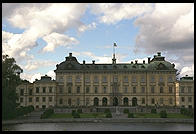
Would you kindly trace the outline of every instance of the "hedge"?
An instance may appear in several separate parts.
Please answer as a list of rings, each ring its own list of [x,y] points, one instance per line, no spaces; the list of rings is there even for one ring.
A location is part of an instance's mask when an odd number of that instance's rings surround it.
[[[123,113],[129,113],[129,109],[124,109]]]
[[[160,113],[160,117],[163,118],[167,118],[167,114],[166,110],[162,110]]]
[[[132,113],[128,113],[128,118],[134,118],[134,114]]]
[[[54,110],[52,109],[48,109],[45,111],[44,112],[41,116],[40,118],[43,119],[50,117],[54,112]]]

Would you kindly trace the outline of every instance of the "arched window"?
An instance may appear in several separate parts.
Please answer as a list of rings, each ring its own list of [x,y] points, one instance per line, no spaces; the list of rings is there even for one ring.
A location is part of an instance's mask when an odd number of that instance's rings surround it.
[[[99,100],[96,96],[94,99],[94,106],[98,106],[99,104]]]
[[[128,106],[128,98],[126,96],[123,100],[123,102],[124,106]]]
[[[102,104],[103,106],[107,106],[107,98],[104,97],[102,100]]]

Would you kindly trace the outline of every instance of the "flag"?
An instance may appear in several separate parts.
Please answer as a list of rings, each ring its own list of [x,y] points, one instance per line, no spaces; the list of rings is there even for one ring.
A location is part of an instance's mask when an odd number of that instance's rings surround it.
[[[114,47],[117,47],[116,43],[114,43]]]

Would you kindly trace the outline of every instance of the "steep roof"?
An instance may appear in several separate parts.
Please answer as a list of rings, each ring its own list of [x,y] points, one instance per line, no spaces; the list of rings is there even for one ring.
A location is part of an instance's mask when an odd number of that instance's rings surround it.
[[[83,61],[83,64],[80,64],[75,57],[72,56],[72,53],[69,53],[69,56],[65,58],[66,60],[56,65],[56,70],[53,71],[58,72],[59,72],[75,70],[99,70],[110,71],[114,70],[131,71],[157,71],[155,70],[164,71],[164,70],[171,71],[178,71],[174,68],[175,66],[176,65],[172,64],[164,59],[166,57],[162,57],[160,52],[159,51],[157,56],[156,54],[153,59],[148,63],[125,63],[107,64],[95,64],[94,60],[92,64],[85,64],[85,61]]]

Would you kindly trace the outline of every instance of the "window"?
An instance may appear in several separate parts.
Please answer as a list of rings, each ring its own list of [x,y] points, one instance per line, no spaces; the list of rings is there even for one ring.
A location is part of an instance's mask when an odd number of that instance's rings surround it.
[[[191,93],[192,87],[189,86],[188,89],[188,93]]]
[[[126,85],[124,88],[124,92],[127,93],[128,89],[128,87]]]
[[[95,93],[99,92],[98,91],[98,88],[96,86],[95,88]]]
[[[59,104],[63,104],[63,100],[62,97],[59,101]]]
[[[192,105],[188,105],[188,108],[191,109],[192,109]]]
[[[49,102],[52,102],[52,97],[49,97]]]
[[[154,93],[154,86],[151,86],[151,93]]]
[[[43,93],[46,93],[46,87],[43,87]]]
[[[20,95],[23,96],[24,94],[24,89],[20,89]]]
[[[98,77],[96,76],[94,76],[94,83],[98,83]]]
[[[136,93],[136,87],[133,87],[133,93]]]
[[[106,87],[104,85],[103,89],[103,93],[106,93]]]
[[[71,87],[68,87],[68,93],[71,93]]]
[[[42,102],[45,102],[46,100],[46,98],[44,97],[42,97]]]
[[[142,93],[145,93],[145,87],[142,87],[141,90]]]
[[[169,93],[172,93],[172,87],[169,87]]]
[[[36,102],[39,102],[39,97],[36,97]]]
[[[34,90],[30,89],[29,90],[29,95],[32,95],[32,91]]]
[[[192,102],[192,97],[188,97],[188,102]]]
[[[141,78],[141,82],[145,82],[145,79],[143,75]]]
[[[59,93],[63,93],[63,87],[61,85],[59,88]]]
[[[49,93],[52,93],[52,87],[49,87]]]
[[[80,93],[80,87],[78,85],[77,89],[77,93]]]
[[[107,78],[108,77],[104,76],[103,75],[102,82],[107,82]]]
[[[36,87],[36,93],[39,93],[39,87]]]
[[[71,102],[71,98],[69,98],[68,101],[68,105],[71,106],[72,100]]]
[[[89,103],[89,98],[86,98],[86,105],[90,104]]]
[[[132,77],[132,82],[136,82],[136,77],[134,77],[136,76]]]
[[[23,102],[23,98],[21,96],[20,101],[21,102]]]
[[[59,82],[63,82],[63,76],[59,76]]]
[[[80,98],[77,98],[77,105],[80,105]]]
[[[32,97],[30,97],[29,100],[29,102],[32,102]]]
[[[172,104],[173,103],[173,99],[171,98],[169,98],[169,104]]]
[[[70,83],[72,83],[72,77],[70,76],[67,77],[67,82]]]
[[[89,87],[86,87],[86,93],[89,93],[89,89],[90,91]]]
[[[151,99],[151,104],[154,104],[155,102],[154,98]]]
[[[159,82],[163,82],[163,77],[160,77],[159,80]]]
[[[163,98],[160,98],[160,104],[163,104]]]
[[[168,82],[173,82],[172,77],[170,75],[168,78]]]
[[[182,85],[181,89],[181,93],[184,93],[184,87]]]
[[[155,79],[153,75],[151,78],[151,82],[155,82]]]
[[[114,82],[118,82],[118,77],[116,76],[114,76]]]
[[[126,76],[124,76],[123,82],[128,82],[128,77]]]
[[[163,87],[160,87],[160,93],[163,93]]]
[[[181,101],[184,102],[185,101],[184,97],[181,97]]]
[[[42,109],[45,109],[46,107],[46,105],[42,105]]]
[[[145,104],[145,98],[142,98],[142,104]]]
[[[90,82],[90,78],[91,77],[87,76],[86,75],[85,82],[89,83]]]
[[[81,80],[80,76],[77,76],[76,78],[76,82],[81,82]]]

